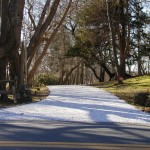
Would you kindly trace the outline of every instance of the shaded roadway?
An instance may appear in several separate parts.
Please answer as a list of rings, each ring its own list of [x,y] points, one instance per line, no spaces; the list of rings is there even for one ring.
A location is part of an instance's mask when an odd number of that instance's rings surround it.
[[[144,150],[145,149],[150,149],[150,126],[146,125],[138,124],[110,123],[90,123],[68,122],[61,122],[31,121],[0,121],[0,150],[35,150],[33,149],[40,150],[44,150],[51,149],[55,150],[69,149],[73,150],[76,149],[82,149],[86,150],[91,149],[116,149],[114,150],[121,149],[119,150],[126,149],[136,149],[136,150],[140,149]]]

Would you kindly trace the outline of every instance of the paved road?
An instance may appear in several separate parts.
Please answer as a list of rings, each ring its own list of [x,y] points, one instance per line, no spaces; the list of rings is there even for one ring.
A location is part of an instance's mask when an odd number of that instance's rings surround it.
[[[150,126],[142,125],[129,124],[117,123],[90,123],[68,122],[53,122],[31,121],[0,121],[0,150],[40,150],[49,150],[47,149],[56,150],[64,150],[68,149],[75,150],[105,149],[110,150],[108,149],[115,150],[125,150],[130,149],[135,150],[133,149],[140,150],[146,150],[150,149]]]

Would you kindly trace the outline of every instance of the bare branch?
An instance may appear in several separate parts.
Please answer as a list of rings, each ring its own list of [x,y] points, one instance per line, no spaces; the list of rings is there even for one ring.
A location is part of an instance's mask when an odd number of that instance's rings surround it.
[[[39,20],[38,27],[42,27],[41,26],[44,20],[46,13],[47,8],[50,6],[50,0],[47,0],[44,7],[41,15]]]
[[[36,25],[34,20],[31,14],[31,9],[33,9],[33,7],[31,3],[28,1],[30,0],[27,0],[28,4],[29,5],[30,5],[30,8],[28,8],[28,14],[32,24],[33,24],[34,30],[36,29]]]
[[[65,11],[59,23],[55,29],[54,30],[46,44],[41,54],[37,60],[36,61],[32,69],[29,73],[29,79],[28,80],[30,81],[36,71],[40,64],[42,59],[43,59],[44,56],[49,46],[57,33],[60,27],[65,19],[66,16],[69,11],[70,6],[71,8],[72,0],[70,0],[70,1],[66,9],[65,10]]]
[[[40,26],[42,27],[38,26],[37,26],[36,30],[32,38],[31,39],[30,43],[27,49],[28,55],[27,53],[28,63],[28,69],[31,63],[37,48],[39,46],[40,42],[40,41],[48,27],[51,23],[56,13],[60,0],[56,0],[54,1],[48,16],[44,23]],[[40,22],[39,24],[41,24]]]

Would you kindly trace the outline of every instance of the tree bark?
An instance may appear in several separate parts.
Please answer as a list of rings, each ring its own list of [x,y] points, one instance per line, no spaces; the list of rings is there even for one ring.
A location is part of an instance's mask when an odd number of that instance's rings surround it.
[[[89,67],[92,71],[93,72],[95,77],[97,78],[99,82],[102,82],[101,78],[97,75],[96,70],[96,69],[89,65]]]
[[[12,1],[7,0],[3,0],[2,3],[2,24],[0,42],[0,48],[2,49],[2,53],[5,55],[1,55],[0,58],[6,57],[13,65],[14,74],[19,78],[20,76],[20,61],[18,49],[20,45],[21,30],[22,24],[23,14],[24,4],[24,0],[20,1],[21,0],[10,0]]]
[[[116,44],[115,40],[116,42],[116,36],[113,28],[113,24],[110,10],[110,0],[106,0],[107,7],[107,11],[108,21],[110,31],[112,46],[113,52],[115,65],[115,69],[117,74],[117,79],[119,84],[122,84],[123,82],[121,79],[120,67],[119,66],[117,54]]]
[[[79,67],[79,64],[76,65],[72,68],[70,70],[68,74],[66,74],[66,76],[63,82],[63,84],[67,84],[69,78],[74,70],[78,67]]]
[[[110,79],[108,80],[111,81],[114,76],[115,78],[115,73],[111,73],[110,71],[104,63],[102,63],[101,66],[106,72],[109,76]]]
[[[1,9],[2,15],[1,13],[2,19],[1,26],[0,45],[0,70],[1,68],[0,74],[0,78],[1,80],[5,80],[6,78],[6,67],[7,63],[5,62],[9,62],[10,66],[12,67],[8,67],[13,69],[9,70],[9,74],[12,75],[13,73],[13,77],[16,76],[19,78],[20,78],[20,58],[18,49],[20,45],[21,30],[22,24],[23,14],[24,4],[24,0],[3,0],[2,3],[2,11]],[[6,84],[4,84],[0,86],[2,90],[5,90],[6,86]]]
[[[0,60],[0,80],[5,80],[6,78],[6,59],[4,58]],[[6,84],[7,83],[4,82],[0,83],[0,90],[6,90]],[[5,94],[1,94],[1,100],[3,100],[7,99],[7,95]]]

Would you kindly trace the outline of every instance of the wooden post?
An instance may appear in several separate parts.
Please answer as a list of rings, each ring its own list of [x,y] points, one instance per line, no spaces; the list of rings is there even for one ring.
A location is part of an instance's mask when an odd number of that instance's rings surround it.
[[[16,90],[15,86],[12,86],[12,91],[14,102],[15,103],[17,103],[16,94]]]
[[[5,83],[10,82],[8,83],[12,82],[15,84],[12,86],[12,90],[0,90],[0,94],[5,94],[9,95],[7,94],[12,94],[14,99],[14,103],[17,103],[16,92],[16,90],[18,82],[18,78],[19,77],[15,76],[14,80],[0,80],[0,84],[4,82]]]

